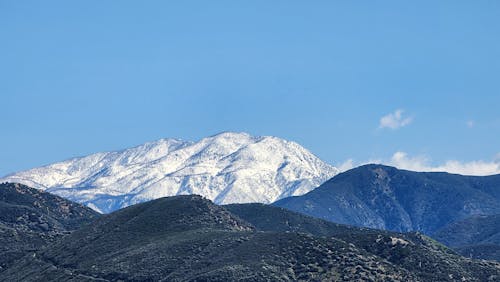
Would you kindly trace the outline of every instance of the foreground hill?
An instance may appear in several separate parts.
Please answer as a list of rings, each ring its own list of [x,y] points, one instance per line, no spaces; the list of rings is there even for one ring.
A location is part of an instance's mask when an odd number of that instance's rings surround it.
[[[289,212],[280,208],[259,205],[217,206],[208,200],[193,195],[163,198],[132,206],[100,217],[95,221],[68,235],[44,249],[25,256],[0,274],[0,280],[4,281],[121,281],[297,281],[452,281],[458,279],[469,281],[494,281],[500,277],[500,265],[492,262],[470,260],[453,254],[446,248],[419,234],[402,235],[390,232],[343,226]]]
[[[326,237],[332,237],[342,240],[390,262],[396,266],[414,274],[421,281],[442,281],[463,279],[470,281],[476,279],[483,281],[490,279],[500,279],[498,273],[500,264],[493,264],[467,259],[455,253],[429,238],[419,233],[408,233],[404,234],[366,228],[361,228],[334,223],[290,211],[282,208],[259,204],[236,204],[225,206],[229,211],[255,226],[260,231],[296,232]],[[490,265],[496,265],[496,270],[489,269]],[[483,270],[488,272],[482,274]]]
[[[164,198],[126,208],[102,217],[92,224],[72,233],[59,242],[33,256],[27,256],[13,267],[0,274],[0,279],[30,281],[49,280],[112,281],[123,280],[184,281],[188,280],[209,281],[243,280],[250,281],[281,281],[303,279],[309,280],[351,278],[355,275],[402,280],[412,279],[412,275],[396,268],[389,263],[338,240],[313,237],[309,235],[293,233],[256,232],[253,226],[243,221],[226,210],[198,196],[179,196]]]
[[[18,259],[24,255],[40,249],[50,243],[58,240],[71,231],[76,229],[82,225],[90,222],[98,216],[96,212],[79,204],[71,202],[60,197],[46,193],[40,191],[20,184],[9,184],[5,183],[0,185],[0,271],[12,264],[14,260]]]
[[[433,173],[407,171],[381,165],[365,165],[337,175],[313,191],[301,196],[287,198],[277,201],[274,205],[316,217],[340,223],[397,231],[417,231],[431,235],[438,229],[449,223],[477,214],[500,214],[500,175],[488,176],[466,176],[444,173]]]
[[[199,194],[217,203],[235,203],[256,202],[269,203],[288,196],[304,194],[338,173],[337,169],[325,163],[297,143],[269,136],[256,137],[243,133],[226,132],[194,142],[171,139],[163,139],[120,151],[100,153],[68,160],[6,176],[0,182],[16,182],[47,191],[77,202],[82,203],[102,213],[108,213],[126,206],[162,197],[186,194]]]
[[[454,248],[458,252],[465,256],[474,258],[491,259],[500,261],[500,214],[487,216],[483,215],[473,216],[466,219],[454,222],[438,230],[433,236],[433,237],[447,245]]]

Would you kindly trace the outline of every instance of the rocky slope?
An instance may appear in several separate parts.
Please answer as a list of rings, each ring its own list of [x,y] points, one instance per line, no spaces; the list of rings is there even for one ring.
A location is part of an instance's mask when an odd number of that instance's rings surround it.
[[[38,250],[50,243],[56,241],[65,235],[83,225],[88,223],[98,216],[96,212],[88,208],[53,195],[19,184],[0,184],[0,254],[0,271],[13,263],[13,261],[27,254]]]
[[[381,165],[365,165],[337,175],[316,189],[302,196],[288,198],[277,201],[274,205],[334,222],[397,231],[418,231],[430,235],[443,226],[450,223],[473,215],[484,214],[500,214],[500,175],[488,176],[466,176],[444,173],[432,173],[407,171]]]
[[[269,203],[288,196],[304,194],[338,173],[337,169],[323,162],[311,153],[296,143],[269,136],[263,137],[256,137],[243,133],[226,132],[194,142],[184,141],[176,139],[164,139],[121,151],[100,153],[73,159],[13,174],[0,179],[0,182],[13,182],[22,183],[66,198],[86,205],[100,212],[107,213],[129,205],[167,196],[189,194],[201,195],[217,203],[239,203],[256,202]]]

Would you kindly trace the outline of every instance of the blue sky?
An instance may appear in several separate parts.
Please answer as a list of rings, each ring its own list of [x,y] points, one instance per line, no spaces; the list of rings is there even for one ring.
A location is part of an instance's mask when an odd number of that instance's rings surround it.
[[[494,163],[500,152],[500,1],[155,1],[0,1],[0,96],[2,104],[0,112],[0,175],[94,152],[119,149],[166,137],[194,140],[223,131],[244,131],[256,135],[272,135],[298,142],[326,161],[338,166],[350,158],[355,164],[371,160],[393,161],[403,151],[407,160],[435,167],[455,159],[461,164]]]

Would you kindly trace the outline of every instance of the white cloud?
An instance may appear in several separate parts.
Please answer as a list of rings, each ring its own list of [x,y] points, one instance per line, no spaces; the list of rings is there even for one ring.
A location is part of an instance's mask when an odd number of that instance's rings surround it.
[[[453,173],[468,175],[483,175],[500,174],[500,163],[492,160],[491,162],[479,160],[479,161],[462,162],[455,160],[448,160],[443,164],[435,166],[430,165],[428,159],[422,156],[410,157],[404,152],[397,152],[392,156],[390,164],[400,168],[418,171],[443,171]]]
[[[355,167],[356,166],[353,159],[349,159],[345,161],[342,164],[337,167],[341,172],[349,170]]]
[[[455,160],[449,160],[439,165],[434,165],[430,164],[430,159],[423,155],[413,156],[413,157],[404,152],[398,151],[392,155],[392,157],[388,160],[368,161],[357,163],[352,160],[343,163],[339,168],[342,171],[352,168],[356,166],[371,163],[378,163],[396,167],[402,169],[417,171],[444,172],[466,175],[476,175],[480,176],[496,174],[500,174],[500,153],[496,155],[493,161],[487,161],[479,160],[477,161],[463,162]]]
[[[469,128],[473,128],[475,126],[475,122],[472,120],[468,120],[466,123],[467,127]]]
[[[424,156],[409,157],[406,152],[397,151],[399,152],[394,153],[390,160],[387,164],[400,168],[405,169],[417,171],[431,171],[431,168],[427,165],[428,161],[428,159]]]
[[[393,113],[391,113],[386,115],[381,118],[380,119],[379,128],[384,128],[397,129],[405,126],[410,124],[412,122],[412,118],[410,117],[403,117],[404,110],[400,109],[398,109]]]

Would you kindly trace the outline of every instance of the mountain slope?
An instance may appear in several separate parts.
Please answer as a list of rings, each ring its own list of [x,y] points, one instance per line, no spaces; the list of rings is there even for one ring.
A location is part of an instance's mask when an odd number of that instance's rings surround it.
[[[323,162],[298,144],[273,137],[254,137],[247,134],[226,132],[203,139],[196,143],[172,139],[164,139],[121,151],[103,153],[99,153],[17,173],[1,178],[0,182],[19,182],[82,203],[98,211],[106,213],[129,205],[167,196],[187,194],[196,194],[204,196],[218,203],[235,203],[256,202],[269,203],[279,199],[293,195],[301,195],[316,187],[337,173],[337,169]]]
[[[48,193],[19,184],[0,184],[0,254],[0,271],[9,265],[15,260],[26,254],[40,249],[44,246],[59,239],[70,231],[74,230],[81,226],[90,222],[98,216],[96,212],[88,208]]]
[[[434,238],[453,248],[458,252],[465,256],[474,258],[491,259],[500,261],[500,214],[494,215],[483,215],[473,216],[447,225],[433,234]]]
[[[176,196],[134,205],[101,217],[91,225],[84,227],[34,255],[26,256],[15,265],[0,274],[0,280],[44,281],[51,280],[104,281],[145,281],[279,281],[302,280],[350,280],[363,277],[374,279],[393,279],[397,281],[415,280],[413,275],[375,256],[339,240],[315,237],[306,234],[271,232],[256,232],[253,226],[243,221],[223,208],[197,196]]]
[[[229,211],[255,226],[257,230],[263,231],[286,232],[296,232],[310,234],[315,236],[332,237],[342,240],[388,261],[396,266],[412,273],[423,281],[442,281],[458,279],[472,280],[476,279],[487,280],[493,275],[498,275],[500,264],[476,261],[464,258],[458,255],[427,237],[418,233],[408,233],[404,234],[387,231],[343,225],[315,218],[278,207],[260,204],[233,204],[224,206]],[[492,270],[489,266],[495,266]]]
[[[391,232],[344,226],[327,222],[290,212],[280,208],[255,205],[223,206],[218,206],[207,200],[194,195],[163,198],[135,205],[101,217],[44,249],[25,256],[0,274],[0,281],[218,281],[457,281],[496,281],[500,276],[500,264],[484,261],[475,261],[455,255],[446,248],[419,234],[404,235]],[[314,235],[315,226],[323,226],[323,233]],[[269,220],[275,223],[267,226],[261,220]],[[246,221],[233,214],[240,214]],[[284,226],[290,226],[290,232]]]
[[[365,165],[337,175],[316,189],[302,196],[288,198],[277,201],[274,205],[334,222],[397,231],[419,231],[429,235],[441,227],[451,222],[462,219],[475,214],[495,214],[500,213],[500,175],[479,177],[475,176],[464,176],[445,173],[431,173],[407,171],[381,165]]]

